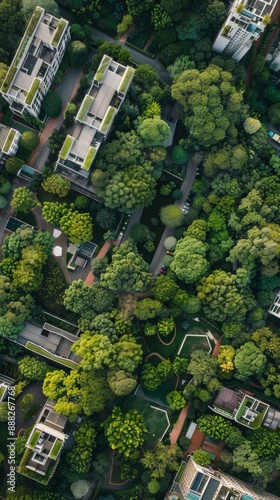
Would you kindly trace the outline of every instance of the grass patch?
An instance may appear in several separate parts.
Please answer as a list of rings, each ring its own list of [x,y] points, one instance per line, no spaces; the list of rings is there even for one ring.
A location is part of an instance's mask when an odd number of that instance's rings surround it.
[[[51,43],[53,46],[57,46],[58,43],[66,26],[67,26],[67,21],[63,19],[60,19],[58,25],[52,38]]]
[[[207,336],[206,335],[202,337],[201,336],[193,335],[188,335],[185,339],[184,343],[180,352],[180,356],[185,357],[189,357],[193,351],[198,350],[198,349],[205,350],[207,353],[209,350],[209,344],[207,340]]]
[[[153,30],[150,26],[147,26],[146,29],[142,29],[140,30],[136,27],[130,34],[128,37],[127,41],[140,48],[141,49],[143,49],[149,39],[151,35]]]
[[[146,341],[148,345],[151,352],[157,352],[165,358],[175,357],[186,334],[192,334],[201,335],[206,333],[209,329],[207,323],[203,322],[204,321],[197,322],[194,320],[192,315],[182,315],[175,318],[176,330],[176,336],[174,340],[170,345],[166,345],[162,344],[156,335],[150,337],[146,337]],[[202,339],[198,340],[200,337],[195,337],[197,341],[190,339],[190,346],[188,348],[188,343],[185,342],[186,347],[185,347],[184,351],[179,354],[183,357],[186,356],[185,350],[191,352],[195,346],[195,344],[200,345]],[[181,325],[183,321],[187,321],[189,324],[189,328],[186,330],[183,329]],[[208,349],[208,342],[207,344],[207,351]]]
[[[59,157],[62,159],[66,159],[70,150],[75,139],[72,136],[68,135],[67,136],[64,142],[61,150],[59,154]]]
[[[131,67],[129,65],[125,71],[125,72],[118,90],[119,92],[124,93],[126,92],[127,88],[131,81],[134,74],[134,69]]]
[[[94,99],[92,96],[88,95],[86,95],[83,101],[76,118],[80,121],[83,121]]]
[[[36,220],[32,212],[31,211],[26,213],[22,212],[18,211],[20,212],[17,212],[17,218],[22,221],[28,223],[26,224],[30,224],[32,226],[36,226]]]
[[[33,433],[27,446],[29,448],[33,449],[35,446],[38,440],[41,433],[41,431],[37,429],[35,429]]]
[[[26,104],[30,105],[32,102],[38,89],[40,84],[40,80],[37,78],[36,77],[33,81],[33,82],[30,89],[27,94],[25,100]]]
[[[51,354],[44,349],[40,347],[35,345],[28,341],[26,345],[26,349],[30,350],[48,359],[71,369],[77,369],[78,365],[74,362],[70,360],[66,360],[63,358]]]
[[[35,417],[39,410],[41,406],[39,403],[36,403],[30,407],[27,411],[23,413],[22,418],[22,419],[24,422],[28,422],[30,420]]]
[[[87,171],[91,170],[90,169],[97,150],[93,147],[91,145],[84,160],[81,166],[81,168]]]
[[[131,408],[136,410],[143,415],[146,426],[147,426],[148,432],[145,436],[144,441],[144,445],[146,449],[154,449],[158,441],[162,436],[168,426],[168,422],[166,417],[166,413],[160,409],[156,409],[151,407],[152,403],[143,400],[137,397],[127,396],[123,401],[121,406],[123,411],[128,412]],[[167,415],[169,412],[167,409]]]
[[[115,115],[116,111],[117,110],[113,107],[109,106],[105,116],[103,120],[100,128],[100,132],[106,134],[111,123]]]
[[[58,453],[59,453],[63,443],[63,441],[59,439],[58,438],[54,445],[49,455],[49,459],[50,458],[55,460],[57,457]]]
[[[3,147],[3,152],[8,153],[14,138],[16,134],[16,131],[13,129],[12,128],[9,132],[8,136]]]

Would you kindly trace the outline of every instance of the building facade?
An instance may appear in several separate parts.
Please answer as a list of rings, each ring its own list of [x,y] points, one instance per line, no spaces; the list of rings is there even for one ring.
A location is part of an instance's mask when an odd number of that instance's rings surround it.
[[[271,305],[268,311],[271,314],[277,317],[278,318],[280,318],[280,289],[276,294],[274,301]]]
[[[41,413],[30,434],[26,443],[26,449],[18,468],[19,473],[43,484],[47,484],[53,475],[57,466],[59,461],[59,457],[65,442],[68,438],[65,429],[68,423],[67,417],[61,415],[54,411],[52,402],[47,401]]]
[[[191,456],[182,464],[173,484],[170,491],[164,500],[175,500],[179,499],[194,500],[279,500],[279,497],[264,491],[262,492],[256,492],[252,486],[232,476],[221,471],[216,471],[210,468],[203,467],[195,463]]]
[[[45,12],[45,10],[37,6],[30,20],[14,58],[3,82],[0,91],[5,100],[9,103],[10,108],[16,115],[21,116],[25,113],[38,117],[40,110],[42,100],[49,89],[63,57],[67,44],[70,40],[70,29],[68,21],[64,19],[59,19]]]
[[[92,84],[81,105],[75,118],[75,125],[71,135],[67,136],[59,153],[55,171],[68,178],[71,182],[79,184],[88,179],[90,175],[91,166],[101,144],[107,137],[111,129],[114,119],[118,112],[124,100],[133,78],[134,74],[134,69],[129,66],[124,66],[114,61],[108,55],[104,55],[98,68],[93,78]]]
[[[219,33],[213,45],[213,51],[231,57],[236,61],[240,61],[249,50],[252,45],[259,37],[264,30],[276,5],[278,0],[235,0],[229,9],[228,16]]]
[[[11,156],[15,156],[18,149],[19,141],[21,134],[16,130],[10,127],[0,124],[0,167],[2,167],[7,159]]]

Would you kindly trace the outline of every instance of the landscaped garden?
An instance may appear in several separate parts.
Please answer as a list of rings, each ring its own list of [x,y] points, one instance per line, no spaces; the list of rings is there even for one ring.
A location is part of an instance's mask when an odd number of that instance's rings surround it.
[[[153,407],[150,402],[144,400],[134,396],[129,396],[121,403],[122,410],[126,412],[132,409],[139,411],[143,415],[144,419],[148,432],[144,437],[144,445],[146,449],[154,449],[158,441],[161,440],[165,433],[168,429],[170,424],[168,415],[170,414],[170,410],[161,408]]]
[[[176,330],[176,335],[173,341],[169,344],[169,336],[171,341],[174,335],[173,333],[164,338],[164,343],[159,339],[157,335],[146,337],[146,341],[151,352],[156,352],[165,358],[177,355],[183,342],[184,341],[183,347],[180,353],[180,357],[188,357],[193,350],[201,349],[209,351],[209,345],[207,335],[205,335],[209,330],[209,326],[203,321],[196,322],[192,316],[188,315],[185,317],[180,316],[175,318]],[[182,324],[186,326],[185,322],[189,323],[187,329],[182,328]],[[187,334],[187,339],[183,340]],[[210,344],[214,347],[214,345]]]

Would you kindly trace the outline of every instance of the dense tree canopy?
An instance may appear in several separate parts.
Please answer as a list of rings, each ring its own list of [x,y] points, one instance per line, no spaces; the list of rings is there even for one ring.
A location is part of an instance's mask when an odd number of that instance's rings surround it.
[[[236,89],[234,85],[234,77],[228,72],[215,65],[211,65],[200,73],[198,69],[189,69],[179,75],[172,87],[172,96],[182,104],[185,114],[185,124],[191,135],[200,145],[208,147],[217,143],[226,138],[226,136],[232,134],[236,135],[235,125],[242,117],[242,95]]]

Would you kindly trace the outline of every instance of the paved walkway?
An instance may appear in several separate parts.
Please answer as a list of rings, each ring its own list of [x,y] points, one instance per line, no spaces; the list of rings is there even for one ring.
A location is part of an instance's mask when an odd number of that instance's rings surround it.
[[[60,115],[53,119],[48,119],[46,126],[40,135],[40,141],[38,147],[31,154],[27,163],[40,171],[44,165],[49,153],[48,142],[50,136],[54,129],[59,130],[63,122],[63,114],[67,104],[76,94],[80,84],[80,80],[84,74],[80,67],[75,67],[69,69],[57,90],[57,93],[61,96],[63,105],[62,111]]]
[[[104,258],[106,255],[110,248],[112,243],[110,241],[106,241],[103,245],[96,257],[97,258]],[[91,286],[94,281],[96,281],[96,277],[93,275],[91,271],[90,271],[87,276],[85,280],[85,284]]]
[[[220,346],[222,342],[222,340],[224,336],[223,334],[218,340],[213,350],[211,355],[213,356],[217,356],[219,351]]]
[[[170,434],[170,448],[173,448],[177,441],[181,433],[185,420],[186,420],[189,408],[192,406],[192,403],[189,401],[187,406],[182,409],[178,419],[173,429]]]

